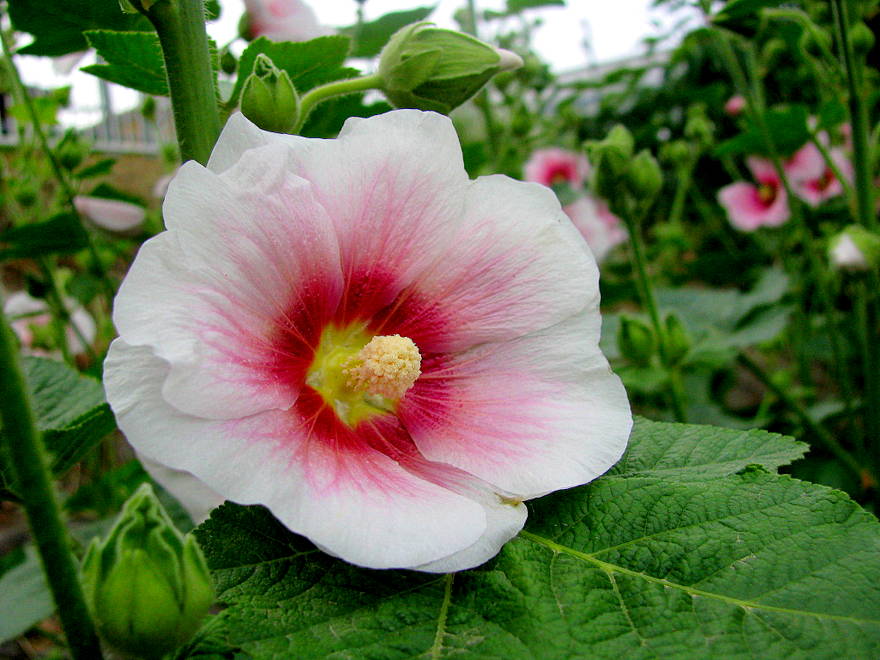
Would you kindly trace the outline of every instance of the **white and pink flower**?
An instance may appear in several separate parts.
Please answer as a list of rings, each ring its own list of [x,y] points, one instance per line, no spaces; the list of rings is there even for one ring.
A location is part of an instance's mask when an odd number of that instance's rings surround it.
[[[588,195],[577,200],[563,209],[586,241],[592,252],[597,262],[601,263],[613,248],[627,240],[628,234],[621,219],[612,213],[605,201]]]
[[[550,187],[559,184],[567,184],[573,188],[581,188],[590,172],[589,162],[584,155],[564,149],[555,147],[534,150],[524,166],[524,177],[526,181],[535,182]]]
[[[314,12],[309,6],[300,0],[245,0],[245,6],[248,18],[249,31],[252,38],[264,36],[274,41],[291,41],[295,42],[306,41],[334,33],[330,28],[320,25]]]
[[[730,116],[735,117],[740,115],[744,110],[747,104],[745,97],[741,95],[733,95],[724,103],[724,111]]]
[[[214,498],[267,506],[281,522],[328,552],[358,565],[378,568],[403,567],[436,572],[460,570],[483,563],[521,529],[527,513],[521,501],[589,481],[607,470],[624,451],[632,421],[625,391],[599,350],[598,267],[550,190],[497,175],[468,180],[457,137],[448,117],[403,109],[368,119],[349,119],[337,140],[318,140],[261,131],[239,114],[228,121],[207,167],[186,162],[171,183],[163,207],[168,230],[144,243],[121,288],[113,312],[120,337],[113,342],[105,367],[106,392],[123,431],[154,472],[178,493],[198,495],[202,509]]]
[[[792,156],[784,165],[785,172],[796,195],[812,207],[817,207],[829,199],[841,195],[844,191],[842,183],[826,161],[818,147],[812,143],[807,143]],[[829,156],[843,177],[851,182],[854,176],[854,168],[842,148],[837,147],[829,149]]]
[[[755,179],[756,184],[745,182],[736,182],[722,188],[718,193],[718,201],[726,211],[732,225],[743,231],[754,231],[761,227],[773,227],[781,225],[789,219],[790,211],[786,193],[772,163],[766,159],[752,157],[747,160],[747,164]]]
[[[56,351],[48,351],[41,343],[39,337],[43,329],[49,328],[52,321],[52,315],[48,303],[44,300],[34,298],[24,291],[18,291],[8,296],[3,307],[3,311],[11,321],[11,326],[26,354],[37,355],[49,355]],[[70,325],[65,330],[65,340],[73,355],[84,354],[96,337],[97,331],[95,320],[90,313],[72,299],[66,299],[64,302],[70,314]]]

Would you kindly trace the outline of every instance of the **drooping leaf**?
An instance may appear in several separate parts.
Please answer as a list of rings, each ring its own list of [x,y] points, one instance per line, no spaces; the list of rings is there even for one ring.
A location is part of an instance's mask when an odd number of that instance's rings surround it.
[[[766,124],[767,132],[772,138],[776,153],[786,157],[792,154],[809,140],[810,135],[807,122],[808,116],[807,107],[800,105],[793,105],[787,108],[770,110],[765,113],[763,119]],[[762,155],[767,157],[771,153],[766,143],[764,130],[753,122],[749,121],[745,130],[738,135],[722,142],[714,148],[713,153],[718,156]]]
[[[85,67],[82,70],[105,80],[152,95],[167,96],[169,92],[162,52],[158,37],[155,33],[141,32],[118,32],[106,30],[94,30],[84,32],[89,44],[94,47],[106,63],[96,64]]]
[[[32,258],[54,254],[71,254],[83,249],[88,245],[88,237],[76,216],[65,212],[56,215],[45,221],[10,228],[0,234],[0,260]]]
[[[3,614],[0,618],[0,644],[17,637],[25,632],[38,622],[50,616],[55,610],[36,551],[32,546],[25,550],[20,548],[3,557],[0,567],[0,610]]]
[[[611,658],[698,657],[877,657],[880,644],[880,525],[842,493],[767,471],[800,456],[804,447],[778,435],[639,421],[624,459],[613,470],[593,483],[531,502],[528,528],[482,568],[447,576],[359,569],[324,554],[283,527],[264,508],[224,504],[197,531],[226,609],[208,625],[212,645],[219,637],[254,658],[339,657]]]
[[[355,25],[344,28],[342,32],[352,37],[353,45],[351,56],[367,58],[377,56],[393,34],[406,25],[426,20],[435,9],[437,5],[430,5],[412,9],[388,13],[372,21],[365,22],[359,26]]]
[[[15,0],[9,3],[9,13],[14,29],[31,33],[35,41],[18,51],[22,54],[57,56],[88,49],[88,44],[83,33],[88,30],[153,31],[146,18],[138,14],[123,13],[117,1],[73,0]]]
[[[106,175],[111,171],[116,162],[116,158],[103,158],[92,163],[85,165],[75,172],[75,176],[81,180]]]
[[[318,85],[335,80],[354,76],[358,74],[356,70],[343,66],[349,50],[350,40],[345,35],[320,37],[306,42],[273,42],[263,36],[255,40],[245,49],[239,61],[237,78],[229,104],[237,103],[245,81],[252,71],[258,54],[264,54],[269,57],[277,68],[286,71],[297,92],[302,93]]]

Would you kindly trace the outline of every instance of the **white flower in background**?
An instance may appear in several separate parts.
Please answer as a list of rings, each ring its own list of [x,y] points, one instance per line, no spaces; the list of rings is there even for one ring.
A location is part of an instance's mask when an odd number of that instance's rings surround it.
[[[298,0],[245,0],[245,6],[248,18],[249,31],[252,38],[264,36],[274,41],[307,41],[322,36],[333,34],[333,30],[319,24],[314,12],[307,4]]]
[[[601,263],[607,256],[613,248],[627,240],[628,234],[621,219],[612,213],[609,209],[606,202],[588,195],[577,200],[563,209],[586,241],[592,251],[597,262]]]
[[[115,232],[126,232],[135,230],[143,223],[146,213],[144,208],[136,204],[118,200],[81,195],[77,195],[74,199],[74,205],[78,212],[96,225],[104,229]]]
[[[3,310],[10,322],[13,330],[27,353],[37,355],[49,354],[38,345],[41,333],[48,332],[52,319],[49,307],[45,300],[34,298],[24,291],[19,291],[7,296]],[[73,354],[78,355],[86,352],[87,346],[92,344],[96,338],[97,328],[92,315],[72,299],[65,299],[64,303],[71,316],[71,323],[78,329],[79,333],[71,326],[66,327],[66,338],[67,344]]]

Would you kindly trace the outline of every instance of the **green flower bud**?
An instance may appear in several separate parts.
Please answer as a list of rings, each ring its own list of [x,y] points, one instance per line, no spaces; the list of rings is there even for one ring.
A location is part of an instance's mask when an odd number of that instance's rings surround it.
[[[156,117],[156,104],[155,97],[151,96],[146,96],[141,106],[140,111],[143,117],[149,121],[155,121]]]
[[[143,484],[127,502],[107,538],[102,541],[95,539],[89,547],[83,561],[83,578],[86,596],[100,634],[106,643],[121,654],[147,659],[160,658],[188,641],[196,631],[215,598],[206,562],[193,536],[184,536],[176,529],[159,502],[149,484]]]
[[[16,187],[14,191],[14,197],[17,203],[23,207],[26,208],[32,207],[36,202],[39,194],[39,190],[36,184],[29,182],[25,182]]]
[[[853,50],[858,55],[865,55],[873,48],[875,41],[875,36],[869,27],[864,22],[858,21],[850,27],[849,34]]]
[[[258,54],[255,61],[253,71],[245,81],[242,92],[241,110],[244,115],[262,129],[278,133],[289,133],[293,131],[299,119],[299,97],[287,73],[275,67],[271,59],[263,54]]]
[[[665,320],[665,355],[667,366],[672,366],[680,362],[689,351],[692,345],[692,341],[690,336],[678,317],[673,314],[669,314]]]
[[[467,34],[435,27],[431,23],[421,22],[403,27],[393,35],[381,53],[378,73],[382,81],[382,90],[390,102],[398,108],[414,108],[448,113],[477,93],[495,74],[522,66],[522,59],[512,52],[495,48]]]
[[[620,194],[620,186],[625,175],[634,150],[634,141],[629,131],[623,125],[616,125],[602,141],[590,142],[585,145],[593,170],[591,181],[591,186],[596,194],[609,201],[617,199]]]
[[[691,148],[688,143],[682,140],[675,140],[665,144],[661,148],[660,154],[662,159],[671,163],[677,166],[681,166],[688,162],[691,158]]]
[[[711,146],[714,140],[714,124],[708,119],[703,106],[692,106],[688,112],[688,119],[685,125],[684,132],[686,137],[695,142],[704,148]]]
[[[863,272],[878,268],[880,264],[880,236],[859,225],[851,225],[830,239],[828,253],[829,259],[834,269],[853,272]]]
[[[649,151],[643,149],[631,161],[626,171],[626,184],[633,197],[648,202],[653,201],[659,193],[663,184],[663,176],[659,164]]]
[[[622,316],[620,320],[620,324],[617,335],[617,341],[619,349],[622,355],[633,363],[640,366],[649,366],[656,349],[656,343],[653,331],[647,324],[640,320],[628,317]]]
[[[80,141],[78,134],[71,129],[67,131],[55,148],[55,153],[59,164],[66,170],[71,171],[81,164],[88,152],[88,147]]]

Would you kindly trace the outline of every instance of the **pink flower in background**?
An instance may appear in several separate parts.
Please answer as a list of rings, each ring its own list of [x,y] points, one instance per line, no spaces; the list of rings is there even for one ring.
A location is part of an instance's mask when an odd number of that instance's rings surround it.
[[[305,41],[334,33],[331,29],[319,24],[314,12],[307,4],[298,0],[245,0],[245,6],[249,20],[249,28],[252,38],[264,36],[274,41]]]
[[[718,193],[718,201],[726,211],[732,225],[743,231],[753,231],[761,227],[774,227],[785,223],[791,216],[785,191],[771,162],[762,158],[752,157],[746,161],[758,185],[746,182],[736,182],[722,188]]]
[[[591,249],[596,260],[601,263],[612,249],[627,240],[628,234],[621,220],[610,211],[605,201],[586,195],[563,209],[584,238]]]
[[[550,190],[497,175],[468,180],[452,122],[439,114],[402,110],[366,119],[349,119],[337,140],[310,139],[261,131],[239,114],[229,120],[206,167],[186,162],[169,187],[163,208],[168,230],[143,244],[113,306],[118,333],[105,364],[105,386],[120,427],[157,477],[201,513],[219,499],[267,506],[281,522],[329,553],[361,566],[447,572],[475,566],[491,557],[524,525],[524,500],[589,481],[608,469],[624,451],[632,421],[625,391],[599,350],[598,271],[592,256]]]
[[[796,195],[813,207],[817,207],[825,201],[843,193],[843,186],[827,163],[818,147],[812,143],[807,143],[792,156],[784,165],[787,177]],[[852,181],[854,176],[853,166],[841,148],[831,148],[829,152],[831,159],[847,181]]]
[[[579,153],[559,148],[536,149],[531,155],[524,167],[524,177],[526,181],[536,182],[549,187],[555,184],[566,183],[575,188],[581,188],[589,173],[590,168],[587,158]]]
[[[79,213],[101,228],[116,232],[123,232],[135,230],[143,223],[146,214],[144,208],[135,204],[118,200],[81,195],[77,195],[74,199],[74,205]]]
[[[746,99],[741,95],[734,95],[728,99],[724,106],[724,111],[729,115],[734,117],[740,115],[746,107]]]
[[[46,351],[38,348],[40,329],[50,327],[52,318],[48,304],[43,300],[34,298],[24,291],[19,291],[7,297],[3,310],[10,320],[12,328],[26,353],[36,355],[47,355]],[[66,299],[65,304],[71,316],[71,323],[75,325],[79,332],[72,327],[66,327],[66,342],[74,356],[85,353],[88,345],[95,341],[97,331],[95,322],[91,314],[71,299]]]

